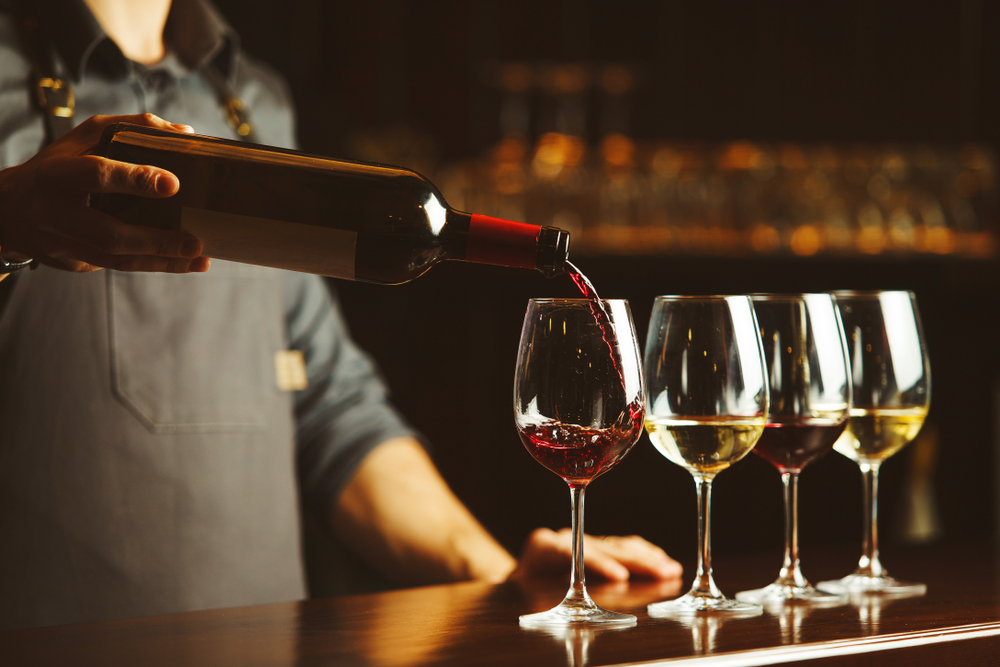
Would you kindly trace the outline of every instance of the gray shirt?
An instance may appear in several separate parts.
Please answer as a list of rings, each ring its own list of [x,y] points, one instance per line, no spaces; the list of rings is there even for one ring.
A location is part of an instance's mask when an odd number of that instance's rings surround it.
[[[319,277],[216,261],[207,275],[68,273],[44,267],[18,273],[0,283],[0,575],[0,629],[298,599],[305,595],[301,559],[299,502],[326,517],[341,489],[368,450],[389,438],[413,433],[391,406],[368,358],[352,343],[333,299]],[[202,0],[174,0],[167,31],[170,56],[152,69],[128,62],[99,29],[81,0],[45,0],[42,23],[57,44],[63,74],[74,82],[78,116],[151,112],[172,121],[192,124],[200,134],[236,138],[197,66],[212,59],[250,108],[260,142],[287,147],[293,143],[292,109],[281,79],[241,54],[234,34]],[[21,163],[39,149],[44,138],[41,117],[29,104],[28,63],[18,51],[11,15],[0,10],[0,168]],[[291,392],[279,382],[275,355],[288,362],[287,350],[302,351],[309,388]]]

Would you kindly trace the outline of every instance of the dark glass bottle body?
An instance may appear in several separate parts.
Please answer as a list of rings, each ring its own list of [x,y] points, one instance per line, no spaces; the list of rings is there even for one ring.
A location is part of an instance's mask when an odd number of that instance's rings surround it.
[[[433,184],[415,172],[403,168],[318,157],[282,149],[123,124],[107,128],[97,152],[111,159],[162,167],[177,175],[182,185],[177,195],[163,200],[124,195],[94,195],[91,206],[133,224],[188,231],[203,241],[206,256],[343,278],[389,284],[403,283],[422,274],[437,262],[450,259],[538,269],[550,276],[562,272],[568,256],[568,232],[451,210]]]

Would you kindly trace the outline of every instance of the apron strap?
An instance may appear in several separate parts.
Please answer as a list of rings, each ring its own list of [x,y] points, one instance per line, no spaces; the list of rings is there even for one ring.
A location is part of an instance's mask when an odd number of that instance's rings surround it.
[[[11,0],[8,4],[13,7],[15,20],[24,52],[32,64],[32,75],[31,80],[34,91],[33,98],[44,119],[47,145],[60,138],[74,126],[75,101],[72,84],[57,75],[51,44],[40,32],[38,18],[25,6],[29,4]],[[201,68],[204,78],[212,89],[231,127],[241,139],[251,142],[256,140],[248,109],[244,102],[236,95],[226,79],[213,64],[209,63]]]
[[[200,68],[203,76],[215,93],[221,107],[230,125],[240,138],[246,141],[256,143],[256,138],[253,126],[250,122],[249,111],[245,104],[235,93],[224,76],[212,63],[207,63]]]
[[[32,75],[31,80],[34,91],[33,98],[44,119],[46,134],[46,145],[53,142],[72,129],[75,103],[72,85],[68,80],[60,78],[57,73],[51,45],[40,32],[38,18],[24,7],[25,3],[13,2],[14,16],[23,49],[32,65]]]

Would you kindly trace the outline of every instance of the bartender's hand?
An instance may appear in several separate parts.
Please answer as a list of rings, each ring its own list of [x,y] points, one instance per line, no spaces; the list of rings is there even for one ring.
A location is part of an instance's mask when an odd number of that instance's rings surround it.
[[[584,535],[584,562],[587,575],[595,574],[611,581],[626,581],[633,575],[644,578],[659,580],[679,579],[682,574],[682,566],[659,547],[638,536],[598,536]],[[570,528],[565,528],[557,532],[546,528],[539,528],[532,532],[524,547],[517,567],[511,575],[511,579],[529,579],[558,576],[568,576],[572,557],[572,542]]]
[[[556,532],[544,528],[533,531],[518,562],[491,536],[452,492],[419,442],[404,436],[381,443],[366,455],[336,501],[330,519],[335,533],[379,571],[400,584],[421,585],[476,579],[500,582],[510,577],[524,581],[542,577],[569,579],[571,544],[569,529]],[[618,582],[635,575],[660,581],[680,578],[682,568],[658,547],[638,537],[588,537],[584,548],[587,572]]]
[[[32,258],[44,264],[73,272],[87,272],[105,268],[127,271],[150,271],[180,273],[206,271],[210,260],[201,257],[202,243],[187,233],[130,225],[88,207],[88,196],[97,193],[122,193],[162,199],[175,194],[180,187],[177,177],[163,169],[110,160],[92,154],[106,126],[120,122],[191,132],[191,127],[169,123],[151,114],[121,116],[95,116],[85,121],[23,164],[0,170],[0,255],[11,262]]]

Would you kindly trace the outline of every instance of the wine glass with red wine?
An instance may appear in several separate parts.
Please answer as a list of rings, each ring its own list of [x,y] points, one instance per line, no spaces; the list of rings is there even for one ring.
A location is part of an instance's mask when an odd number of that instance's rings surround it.
[[[583,565],[583,521],[584,493],[590,482],[616,465],[628,453],[641,434],[644,414],[644,391],[637,341],[628,302],[621,300],[558,299],[534,299],[529,302],[522,330],[514,386],[514,407],[516,426],[526,449],[538,462],[561,477],[570,487],[572,514],[572,555],[570,588],[563,602],[549,611],[519,617],[524,627],[575,625],[579,623],[635,624],[635,616],[608,611],[598,607],[586,592]]]
[[[698,553],[696,578],[690,591],[680,598],[648,605],[648,613],[655,618],[708,611],[748,615],[763,614],[761,605],[725,598],[713,580],[711,560],[710,519],[711,486],[716,475],[750,453],[765,427],[768,409],[768,388],[759,331],[749,296],[682,297],[661,295],[654,301],[644,358],[647,393],[646,429],[654,446],[670,461],[690,471],[698,491]]]
[[[851,399],[851,383],[845,337],[834,299],[830,294],[759,294],[752,297],[762,339],[768,375],[770,401],[766,426],[753,451],[778,469],[784,487],[785,541],[784,560],[778,578],[767,587],[738,593],[736,599],[765,605],[795,601],[829,605],[845,602],[846,596],[819,591],[801,573],[798,545],[798,478],[805,466],[830,451],[846,427]]]

